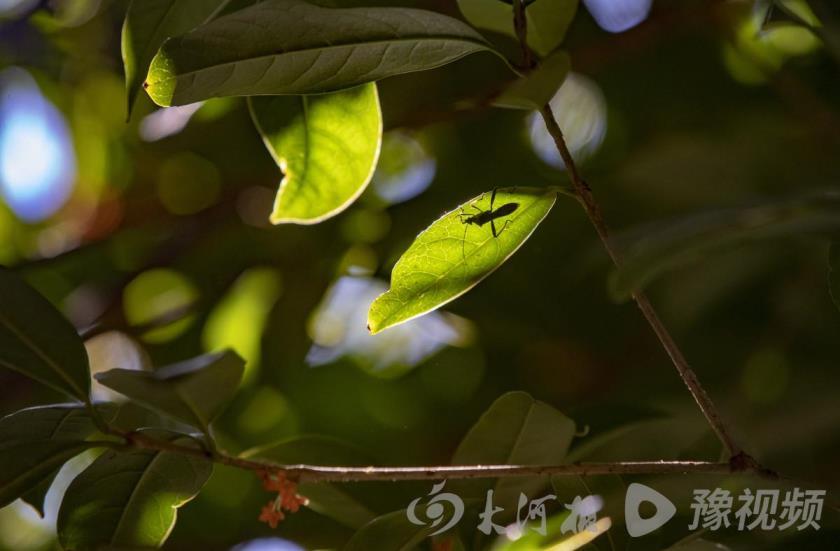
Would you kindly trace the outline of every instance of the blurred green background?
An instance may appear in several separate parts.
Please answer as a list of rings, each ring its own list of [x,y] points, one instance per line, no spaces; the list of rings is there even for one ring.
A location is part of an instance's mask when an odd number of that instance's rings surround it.
[[[438,70],[390,79],[379,84],[387,136],[378,173],[362,199],[341,215],[317,226],[270,226],[267,220],[280,175],[254,129],[242,100],[212,100],[202,105],[156,110],[145,96],[127,123],[119,35],[127,2],[114,0],[0,0],[0,263],[17,268],[82,330],[100,319],[108,329],[87,342],[94,369],[158,366],[229,346],[248,359],[247,375],[235,401],[218,424],[218,439],[232,452],[302,434],[330,435],[353,443],[379,464],[446,464],[461,437],[493,400],[507,390],[525,390],[591,429],[578,445],[618,427],[631,427],[591,459],[717,459],[715,442],[690,396],[633,304],[612,302],[606,283],[611,268],[579,206],[565,196],[523,249],[484,283],[440,312],[370,338],[363,326],[368,305],[385,288],[392,265],[417,233],[446,210],[494,186],[564,184],[568,180],[528,113],[474,107],[508,77],[490,56],[477,55]],[[840,174],[840,73],[835,57],[808,30],[781,25],[760,31],[767,5],[750,2],[667,1],[623,1],[582,3],[566,42],[574,71],[555,99],[560,122],[620,244],[662,231],[650,224],[836,189]],[[669,271],[651,285],[650,296],[739,439],[763,464],[830,490],[838,487],[837,342],[840,317],[828,294],[825,237],[797,234],[717,249]],[[339,546],[352,532],[309,509],[292,516],[274,532],[256,519],[266,497],[254,476],[218,466],[205,491],[182,510],[168,549],[226,549],[259,536],[285,538],[265,549],[325,548]],[[0,511],[0,549],[50,549],[55,509],[44,522],[20,502]],[[61,398],[13,373],[0,370],[0,413]],[[429,491],[428,484],[374,484],[356,487],[386,513]],[[720,477],[658,478],[651,483],[688,506],[691,488],[722,484]],[[714,538],[753,549],[789,545],[774,534],[724,532]],[[836,513],[824,513],[826,528],[795,545],[829,550],[838,537]],[[459,15],[454,1],[352,2],[340,5],[403,4]],[[500,46],[516,52],[514,44],[494,36]]]

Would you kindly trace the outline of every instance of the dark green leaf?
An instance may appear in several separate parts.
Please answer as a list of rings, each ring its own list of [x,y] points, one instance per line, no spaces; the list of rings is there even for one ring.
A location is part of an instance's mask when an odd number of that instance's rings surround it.
[[[20,499],[31,506],[41,518],[45,518],[45,505],[46,497],[59,471],[57,470],[47,476],[30,490],[20,496]]]
[[[497,399],[470,430],[458,447],[452,461],[454,465],[487,464],[532,465],[549,465],[562,463],[575,434],[575,425],[573,421],[547,404],[536,400],[525,392],[510,392]],[[458,481],[454,487],[462,498],[484,499],[487,489],[494,489],[494,501],[510,510],[515,507],[520,491],[530,496],[548,483],[548,477]]]
[[[831,243],[829,250],[829,270],[828,274],[829,280],[829,288],[832,299],[837,308],[840,309],[840,241],[836,240]]]
[[[122,52],[124,64],[129,115],[140,90],[152,59],[160,47],[167,38],[178,36],[204,23],[229,2],[229,0],[132,0],[128,8],[122,31]]]
[[[498,188],[493,209],[507,209],[491,223],[497,228],[497,237],[493,236],[490,222],[480,226],[465,223],[467,217],[490,212],[491,192],[485,193],[446,213],[418,236],[394,267],[391,277],[391,288],[375,300],[369,310],[368,329],[373,334],[434,310],[466,293],[500,266],[525,242],[548,213],[556,200],[557,192],[549,188]]]
[[[571,66],[569,55],[562,51],[558,51],[550,56],[537,67],[534,71],[514,82],[501,94],[492,101],[495,106],[507,108],[531,110],[537,110],[549,102],[558,90],[568,74]]]
[[[201,356],[151,372],[117,369],[95,375],[97,381],[106,386],[129,397],[147,407],[198,428],[207,435],[211,421],[221,412],[228,401],[236,392],[244,370],[244,361],[232,351]]]
[[[213,97],[253,95],[307,94],[335,91],[399,74],[436,68],[472,53],[492,50],[483,38],[471,28],[457,20],[434,12],[403,8],[358,8],[332,9],[315,6],[299,0],[269,0],[219,18],[181,37],[168,40],[153,60],[145,85],[149,96],[160,105],[182,105]]]
[[[411,523],[408,519],[405,510],[398,510],[379,517],[365,525],[357,532],[352,537],[343,548],[343,551],[369,551],[374,549],[378,551],[412,551],[437,528],[430,525],[419,525]]]
[[[832,233],[840,229],[840,197],[827,193],[809,197],[689,216],[672,222],[655,224],[619,239],[618,244],[625,252],[623,265],[610,278],[610,291],[618,299],[627,299],[634,291],[642,289],[650,282],[670,269],[707,258],[709,254],[759,240],[806,233]],[[632,244],[623,247],[622,242],[630,240]]]
[[[85,440],[97,430],[86,409],[77,405],[68,404],[24,409],[0,419],[0,507],[4,506],[27,493],[31,503],[39,511],[43,506],[43,496],[58,469],[68,460],[95,445]],[[106,405],[98,406],[102,414],[111,415],[115,409]]]
[[[84,345],[73,326],[44,298],[8,269],[0,267],[0,366],[15,370],[41,383],[86,402],[89,400],[90,376],[88,360]]]
[[[538,0],[528,5],[526,9],[528,45],[543,57],[553,51],[563,40],[577,9],[578,0]],[[498,0],[458,0],[458,5],[465,18],[476,27],[507,35],[516,38],[513,22],[513,10],[512,3],[505,3]]]
[[[58,536],[62,547],[80,551],[114,547],[123,548],[158,547],[163,544],[174,526],[177,509],[195,497],[212,472],[212,463],[201,458],[167,452],[148,450],[121,452],[109,450],[97,459],[71,483],[66,492],[58,516]],[[189,445],[190,439],[171,436],[177,444]]]
[[[243,457],[264,459],[279,464],[307,464],[358,466],[369,465],[373,463],[365,453],[339,440],[318,436],[303,436],[250,450],[242,454]],[[321,483],[302,483],[299,488],[301,494],[307,497],[309,501],[308,507],[349,527],[358,529],[376,518],[376,514],[361,502],[354,494],[352,485]]]
[[[376,167],[382,140],[382,117],[375,83],[368,84],[334,93],[309,96],[278,96],[249,98],[251,114],[264,142],[284,174],[271,216],[272,223],[315,224],[337,214],[349,206],[366,188]]]

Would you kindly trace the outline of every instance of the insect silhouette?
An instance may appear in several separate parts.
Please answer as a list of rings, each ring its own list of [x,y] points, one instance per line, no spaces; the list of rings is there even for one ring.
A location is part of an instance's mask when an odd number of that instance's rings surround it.
[[[499,219],[510,215],[519,208],[519,203],[514,202],[506,203],[494,210],[494,204],[498,188],[494,188],[492,192],[489,209],[483,210],[471,202],[469,206],[475,209],[478,213],[472,214],[464,212],[463,207],[458,215],[462,223],[465,227],[462,242],[462,255],[465,259],[465,243],[467,230],[470,225],[481,227],[489,223],[490,224],[493,237],[496,238],[506,229],[512,220],[506,220],[504,226],[498,231],[494,222]]]

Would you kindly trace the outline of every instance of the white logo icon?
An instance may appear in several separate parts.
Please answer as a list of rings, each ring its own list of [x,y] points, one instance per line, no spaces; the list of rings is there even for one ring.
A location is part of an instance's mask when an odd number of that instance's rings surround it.
[[[677,509],[670,500],[660,493],[647,486],[637,483],[632,483],[628,488],[625,500],[625,518],[627,531],[631,537],[641,537],[661,527],[675,515]],[[642,519],[639,510],[642,502],[648,502],[656,506],[656,512],[653,517]]]
[[[450,493],[440,493],[446,483],[444,481],[434,486],[428,495],[433,497],[425,506],[424,517],[431,522],[431,527],[436,527],[440,525],[446,517],[444,504],[441,502],[449,503],[454,510],[448,522],[431,534],[429,535],[435,535],[440,534],[448,530],[457,524],[463,516],[464,510],[464,503],[457,495]],[[428,521],[419,519],[415,509],[422,498],[417,498],[410,503],[407,509],[407,518],[413,524],[421,526],[426,526]]]

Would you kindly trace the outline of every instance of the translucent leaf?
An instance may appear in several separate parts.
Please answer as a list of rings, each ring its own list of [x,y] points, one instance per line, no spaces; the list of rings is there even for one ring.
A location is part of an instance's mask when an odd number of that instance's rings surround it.
[[[514,82],[501,94],[493,102],[494,106],[518,109],[537,110],[541,108],[551,100],[562,84],[571,69],[571,62],[569,56],[562,50],[551,55],[538,66],[534,71]]]
[[[45,385],[85,402],[89,401],[90,377],[88,360],[83,343],[75,329],[50,303],[10,270],[0,267],[0,366],[17,371]]]
[[[249,97],[251,114],[264,142],[284,174],[270,219],[273,224],[285,223],[315,224],[337,214],[349,206],[367,187],[376,166],[382,139],[382,116],[375,82],[329,94],[307,96]]]
[[[560,45],[579,5],[577,0],[538,0],[529,4],[526,8],[528,45],[535,51],[544,57]],[[512,3],[498,0],[458,0],[459,7],[465,18],[476,27],[507,35],[516,38],[513,22],[513,10]]]
[[[59,541],[63,548],[79,550],[110,548],[141,548],[160,547],[170,534],[176,520],[176,510],[195,497],[212,472],[212,463],[202,458],[154,450],[142,450],[123,452],[109,450],[97,459],[73,481],[67,489],[59,512],[57,524]],[[188,445],[192,440],[171,435],[165,436],[182,445]]]
[[[485,40],[471,28],[456,19],[434,12],[404,8],[355,8],[333,9],[319,7],[299,0],[267,0],[217,19],[193,31],[165,42],[152,62],[145,84],[146,91],[156,103],[163,106],[188,104],[213,97],[319,93],[335,91],[399,74],[432,69],[480,51],[493,51]]]
[[[180,35],[205,22],[230,0],[133,0],[129,6],[122,31],[122,52],[124,64],[128,107],[130,113],[152,59],[159,48],[167,38]]]
[[[369,311],[368,328],[373,334],[436,309],[467,292],[501,265],[525,242],[548,213],[556,200],[556,190],[540,188],[505,188],[496,190],[492,213],[490,207],[493,193],[487,192],[446,213],[418,236],[394,267],[391,278],[391,288],[375,300]]]
[[[115,369],[96,375],[96,380],[105,386],[123,394],[149,408],[201,429],[206,435],[212,421],[224,408],[237,389],[244,370],[244,361],[233,352],[204,355],[151,372]]]
[[[551,406],[535,399],[525,392],[510,392],[497,399],[470,430],[457,448],[452,461],[453,465],[487,464],[540,465],[558,464],[563,462],[575,433],[575,425],[573,421]],[[533,477],[492,480],[470,480],[458,481],[457,492],[462,498],[484,499],[487,490],[494,489],[494,503],[514,511],[520,491],[530,496],[548,484],[548,477]]]

